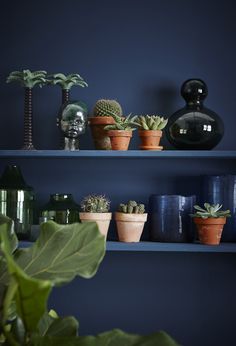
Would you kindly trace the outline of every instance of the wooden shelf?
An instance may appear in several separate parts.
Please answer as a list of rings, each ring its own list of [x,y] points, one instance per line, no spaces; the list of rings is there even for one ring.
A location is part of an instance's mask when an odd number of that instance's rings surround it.
[[[179,252],[208,253],[236,253],[236,243],[221,243],[220,245],[214,246],[204,245],[196,243],[169,243],[147,242],[129,243],[125,243],[113,241],[107,241],[107,251],[117,252],[121,251],[134,252]],[[29,247],[34,243],[26,241],[21,241],[19,245],[21,248],[25,248]]]
[[[54,150],[35,150],[31,151],[23,150],[0,150],[0,157],[3,158],[78,158],[135,158],[140,158],[144,159],[157,158],[178,158],[189,159],[193,158],[212,159],[236,159],[236,150],[231,151],[229,150],[224,151],[206,150],[174,150],[152,151],[133,150],[123,151],[114,151],[110,150],[106,151],[100,150],[80,150],[76,151]]]

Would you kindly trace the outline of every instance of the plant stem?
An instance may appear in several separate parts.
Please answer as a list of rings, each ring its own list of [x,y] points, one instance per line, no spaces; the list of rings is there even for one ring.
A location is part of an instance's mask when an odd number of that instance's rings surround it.
[[[32,89],[27,87],[25,89],[24,108],[24,144],[22,148],[24,150],[35,150],[35,149],[32,142],[32,131],[33,133],[32,124],[33,119],[32,121],[33,116],[32,111]]]

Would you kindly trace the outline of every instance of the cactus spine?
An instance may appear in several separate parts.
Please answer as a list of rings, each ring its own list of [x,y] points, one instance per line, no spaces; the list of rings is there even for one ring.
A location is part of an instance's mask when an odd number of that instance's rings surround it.
[[[83,198],[83,199],[80,204],[81,208],[84,212],[103,213],[105,213],[109,211],[110,206],[110,202],[108,198],[107,199],[105,195],[97,195],[93,194],[95,195],[89,195]]]
[[[122,110],[121,105],[115,100],[101,99],[97,101],[94,107],[93,112],[94,116],[111,116],[113,117],[115,115],[121,117],[122,115]]]

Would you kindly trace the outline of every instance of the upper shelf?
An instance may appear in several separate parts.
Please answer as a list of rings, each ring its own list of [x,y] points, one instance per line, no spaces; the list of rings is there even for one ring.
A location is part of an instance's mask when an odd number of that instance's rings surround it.
[[[123,151],[114,151],[110,150],[106,151],[100,150],[80,150],[76,151],[54,150],[35,150],[31,151],[23,150],[0,150],[0,158],[78,158],[143,158],[141,159],[148,158],[201,158],[212,159],[216,158],[225,159],[236,159],[236,151],[224,150],[226,151],[212,150],[174,150],[152,151],[133,150]]]

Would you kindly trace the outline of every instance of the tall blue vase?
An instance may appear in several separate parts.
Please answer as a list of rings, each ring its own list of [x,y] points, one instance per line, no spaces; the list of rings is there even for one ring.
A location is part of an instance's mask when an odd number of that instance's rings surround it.
[[[201,199],[202,203],[207,202],[212,204],[216,204],[218,203],[223,205],[222,209],[226,210],[228,208],[231,212],[231,216],[232,217],[228,218],[223,230],[221,241],[226,242],[236,242],[236,175],[222,175],[220,176],[214,175],[212,176],[204,176],[203,181],[203,191]]]
[[[195,204],[196,198],[195,196],[188,196],[188,197],[177,195],[151,195],[149,199],[149,212],[150,238],[152,241],[167,242],[192,242],[194,239],[195,229],[191,218],[189,214],[193,213],[193,205]]]

